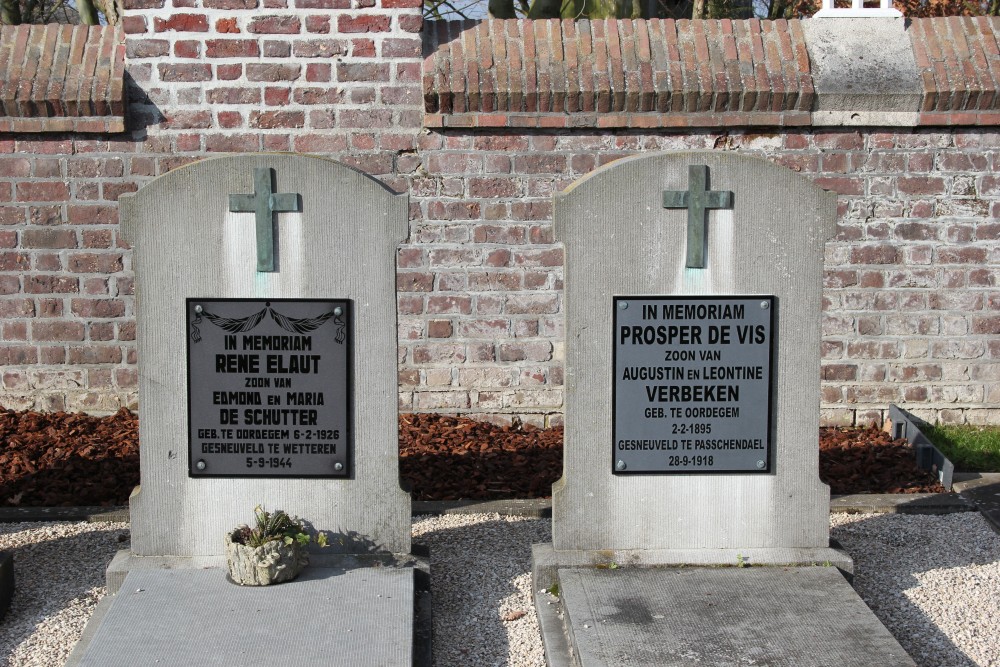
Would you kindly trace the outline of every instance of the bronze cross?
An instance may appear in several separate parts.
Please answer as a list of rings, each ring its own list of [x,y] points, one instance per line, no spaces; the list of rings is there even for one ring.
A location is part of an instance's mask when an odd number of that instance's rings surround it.
[[[273,214],[279,212],[297,212],[301,210],[298,193],[274,193],[272,187],[275,171],[271,168],[255,168],[254,173],[254,194],[229,194],[229,212],[254,212],[256,216],[256,232],[257,272],[274,272]]]
[[[705,256],[708,209],[732,208],[732,191],[708,191],[708,167],[704,165],[689,165],[689,191],[663,191],[663,208],[688,208],[687,225],[687,239],[686,268],[705,268]]]

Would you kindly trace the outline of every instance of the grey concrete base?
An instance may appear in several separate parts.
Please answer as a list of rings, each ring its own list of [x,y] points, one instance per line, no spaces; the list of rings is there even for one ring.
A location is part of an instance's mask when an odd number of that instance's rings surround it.
[[[86,521],[91,523],[114,522],[129,522],[129,516],[128,507],[76,506],[78,507],[0,507],[0,523],[30,522],[43,521]]]
[[[2,620],[9,608],[14,594],[14,579],[13,556],[7,552],[0,551],[0,620]]]
[[[108,594],[113,595],[119,591],[127,574],[132,571],[220,568],[224,569],[226,565],[225,556],[210,556],[178,557],[174,556],[152,557],[136,556],[126,549],[118,552],[106,570],[106,583]],[[427,571],[427,564],[424,559],[414,556],[383,553],[365,554],[333,554],[311,553],[309,568],[322,568],[346,570],[369,567],[412,567]]]
[[[914,667],[914,663],[834,567],[689,568],[565,568],[558,570],[560,605],[570,656],[551,657],[549,665],[572,664],[580,667],[679,666],[699,665],[704,667],[758,664],[773,667]],[[546,637],[546,651],[558,644]]]
[[[1000,533],[1000,473],[955,473],[953,487],[964,498],[974,504],[979,511],[990,524],[995,532]]]
[[[898,494],[855,494],[832,497],[830,505],[831,513],[889,513],[912,514],[946,514],[958,512],[975,511],[977,506],[957,493],[944,493]]]
[[[849,575],[853,575],[853,561],[846,552],[832,547],[815,549],[805,548],[696,549],[674,550],[596,551],[555,551],[551,543],[532,545],[532,563],[535,588],[547,589],[558,581],[557,570],[564,568],[588,567],[609,568],[696,566],[735,567],[741,562],[745,565],[781,565],[796,566],[829,565]]]
[[[68,664],[74,667],[132,667],[139,664],[172,667],[230,665],[271,667],[286,664],[337,664],[357,666],[412,666],[414,650],[414,567],[348,568],[309,567],[294,581],[267,587],[241,587],[227,581],[224,568],[170,570],[162,569],[135,569],[128,573],[118,594],[106,601],[104,610],[92,620]]]

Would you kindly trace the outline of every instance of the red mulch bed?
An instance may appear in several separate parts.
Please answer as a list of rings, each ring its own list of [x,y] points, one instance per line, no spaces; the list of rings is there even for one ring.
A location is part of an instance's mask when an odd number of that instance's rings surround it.
[[[99,506],[124,505],[139,479],[137,417],[124,409],[109,417],[92,417],[80,414],[19,412],[0,409],[0,506]],[[412,414],[400,416],[400,473],[416,500],[531,498],[550,496],[551,484],[562,474],[562,427],[543,430],[527,426],[502,427],[463,418]],[[820,428],[820,475],[835,494],[940,492],[944,490],[930,474],[916,467],[910,446],[903,440],[894,441],[885,433],[875,428]]]

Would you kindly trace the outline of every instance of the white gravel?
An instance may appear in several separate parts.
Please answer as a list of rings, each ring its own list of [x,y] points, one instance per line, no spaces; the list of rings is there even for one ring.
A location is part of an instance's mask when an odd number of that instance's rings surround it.
[[[855,559],[854,587],[920,667],[1000,666],[1000,536],[993,532],[978,512],[937,516],[919,515],[836,514],[831,516],[832,534]]]
[[[42,522],[0,524],[0,550],[14,554],[15,590],[10,610],[0,625],[0,665],[7,667],[51,667],[64,664],[98,601],[104,594],[104,571],[116,551],[128,547],[128,523],[64,523]]]
[[[941,516],[907,515],[832,515],[832,534],[855,558],[855,588],[921,667],[1000,667],[1000,538],[976,512]],[[541,667],[545,662],[530,593],[530,543],[550,540],[549,521],[478,514],[416,518],[413,538],[431,548],[435,667]],[[0,524],[0,549],[14,553],[17,582],[12,609],[0,626],[0,667],[54,666],[63,664],[103,592],[104,569],[117,549],[128,547],[128,524],[46,523]]]

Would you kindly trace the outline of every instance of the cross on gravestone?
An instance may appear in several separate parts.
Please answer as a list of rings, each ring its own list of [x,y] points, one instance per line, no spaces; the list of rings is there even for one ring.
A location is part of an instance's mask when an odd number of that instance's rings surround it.
[[[257,272],[274,272],[273,212],[300,212],[298,193],[274,193],[271,186],[275,171],[271,168],[255,168],[254,173],[254,194],[229,194],[229,212],[254,212],[256,217]]]
[[[705,268],[705,255],[707,216],[709,209],[732,208],[732,191],[712,191],[707,189],[708,169],[707,165],[689,165],[689,189],[685,191],[663,191],[663,208],[688,208],[687,227],[687,245],[686,268]]]

